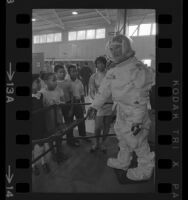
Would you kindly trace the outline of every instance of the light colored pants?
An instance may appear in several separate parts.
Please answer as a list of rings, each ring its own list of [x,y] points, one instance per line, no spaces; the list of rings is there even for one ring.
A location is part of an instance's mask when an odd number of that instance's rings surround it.
[[[112,118],[111,114],[110,116],[96,116],[95,121],[95,134],[96,136],[100,136],[102,133],[103,132],[102,142],[104,142],[105,141],[107,136],[109,132],[112,119]],[[99,145],[100,138],[96,138],[95,143],[95,145]]]

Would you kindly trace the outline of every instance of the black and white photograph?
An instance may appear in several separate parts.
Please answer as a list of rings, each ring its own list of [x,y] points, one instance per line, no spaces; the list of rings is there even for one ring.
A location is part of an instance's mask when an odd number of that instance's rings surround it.
[[[156,34],[157,34],[156,13],[155,9],[71,9],[32,9],[32,111],[31,115],[32,121],[32,162],[32,192],[39,193],[155,193],[155,169],[156,165],[155,142],[156,138],[155,115]]]

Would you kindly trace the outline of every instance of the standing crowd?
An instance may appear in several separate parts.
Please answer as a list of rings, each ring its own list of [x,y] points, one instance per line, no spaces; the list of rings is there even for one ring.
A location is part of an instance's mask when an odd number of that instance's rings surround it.
[[[119,150],[117,158],[109,158],[106,164],[110,167],[125,170],[128,178],[135,181],[148,179],[151,177],[154,167],[154,152],[151,152],[148,142],[148,135],[151,122],[149,118],[148,111],[149,93],[154,82],[154,76],[153,72],[137,59],[128,38],[122,35],[119,35],[112,38],[107,45],[109,56],[113,62],[109,66],[106,57],[102,56],[97,57],[95,61],[96,71],[93,75],[88,66],[80,68],[75,65],[69,65],[67,69],[69,78],[64,78],[67,76],[65,66],[57,64],[54,68],[54,73],[42,73],[38,76],[33,74],[32,92],[33,102],[33,111],[49,107],[46,112],[38,112],[37,117],[33,116],[33,140],[47,137],[51,135],[53,130],[63,124],[71,124],[74,119],[83,119],[86,114],[86,110],[84,105],[86,96],[90,97],[92,103],[87,112],[88,117],[95,120],[95,129],[94,133],[96,137],[93,141],[89,152],[93,153],[98,150],[106,153],[105,141],[109,132],[111,123],[115,120],[115,124],[114,128],[119,142]],[[61,163],[69,157],[62,152],[62,143],[61,138],[57,138],[54,142],[49,142],[49,146],[53,149],[52,154],[53,158],[57,163]],[[81,145],[74,135],[73,128],[66,133],[67,145],[74,147],[78,147]],[[85,120],[78,124],[79,136],[85,137],[86,131]],[[133,151],[137,154],[138,167],[131,169],[129,168],[132,158]],[[49,166],[43,157],[41,160],[43,168],[47,172],[51,171]],[[33,169],[35,174],[39,174],[39,169],[36,164],[33,164]],[[86,142],[91,143],[91,140],[86,137],[85,140]],[[46,146],[41,144],[41,147],[45,152]],[[54,143],[57,145],[53,148]],[[35,157],[33,151],[33,158]]]
[[[54,73],[46,73],[41,71],[39,75],[33,73],[32,90],[32,96],[33,112],[36,111],[34,115],[32,120],[33,124],[33,140],[37,140],[42,138],[46,138],[54,133],[55,128],[63,124],[71,124],[75,118],[76,120],[83,119],[86,113],[85,102],[85,97],[89,95],[93,99],[103,78],[104,78],[106,71],[106,65],[107,63],[106,58],[101,56],[97,58],[95,62],[97,70],[98,71],[92,75],[91,69],[87,65],[80,69],[79,66],[69,64],[67,68],[63,65],[55,65],[54,69]],[[58,163],[60,163],[69,158],[63,153],[62,148],[62,143],[61,138],[57,138],[54,142],[49,142],[48,144],[51,149],[52,147],[52,159]],[[75,138],[73,129],[70,129],[66,134],[66,142],[68,146],[75,147],[79,147],[81,142]],[[98,115],[102,117],[97,117],[95,129],[96,135],[99,135],[102,129],[103,129],[103,125],[101,120],[103,115],[102,108]],[[78,130],[79,136],[86,137],[86,128],[85,121],[78,124]],[[104,136],[109,132],[110,116],[111,112],[107,111],[109,117],[104,118]],[[50,171],[49,165],[45,161],[45,155],[41,160],[43,169],[46,173]],[[98,138],[96,143],[91,146],[91,152],[95,151],[98,147]],[[39,169],[36,164],[33,164],[33,169],[35,174],[39,174]],[[40,146],[43,154],[47,149],[46,144]],[[36,112],[39,110],[45,108],[49,108],[44,112]],[[85,138],[85,142],[91,143],[90,139]],[[107,109],[110,110],[112,105],[106,105]],[[33,159],[36,157],[33,150]],[[55,141],[56,148],[53,147]],[[103,152],[105,152],[105,148],[103,147]],[[54,107],[53,105],[58,105]]]

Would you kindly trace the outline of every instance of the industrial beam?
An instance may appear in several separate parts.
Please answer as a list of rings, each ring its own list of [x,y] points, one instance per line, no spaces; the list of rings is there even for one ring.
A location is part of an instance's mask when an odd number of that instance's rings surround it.
[[[124,9],[124,18],[123,31],[123,35],[127,34],[126,33],[127,23],[127,11],[128,10]]]
[[[109,13],[109,9],[105,9],[106,16],[111,22],[111,18]]]
[[[55,26],[52,24],[47,24],[49,25],[35,26],[37,25],[32,26],[33,31],[41,31],[51,29],[55,29],[56,30],[57,29],[58,31],[59,27]]]
[[[98,14],[109,24],[111,24],[111,21],[105,16],[97,9],[95,9]]]
[[[47,22],[54,25],[55,26],[56,26],[64,30],[64,26],[63,28],[60,24],[55,23],[52,21],[40,16],[35,13],[34,12],[34,17],[36,17],[36,18]]]
[[[126,33],[126,29],[125,31],[126,27],[127,17],[126,10],[124,9],[119,9],[117,12],[117,19],[116,23],[115,32],[117,32],[117,33],[125,35]]]
[[[72,20],[64,22],[64,24],[76,23],[90,21],[96,21],[101,19],[101,17],[95,17],[93,18],[89,18],[74,20]]]
[[[79,12],[77,16],[70,14],[72,15],[67,16],[63,16],[63,22],[77,18],[88,18],[93,16],[94,17],[98,16],[98,12],[97,14],[96,11],[92,11],[94,12],[80,13]],[[59,15],[61,18],[61,13]]]
[[[55,8],[54,10],[53,8],[53,11],[56,17],[59,22],[59,23],[64,29],[64,25],[62,21],[58,15]]]

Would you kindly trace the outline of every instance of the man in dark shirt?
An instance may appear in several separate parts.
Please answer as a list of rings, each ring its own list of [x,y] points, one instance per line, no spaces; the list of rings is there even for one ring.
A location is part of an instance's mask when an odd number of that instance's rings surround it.
[[[88,95],[89,85],[89,81],[90,77],[92,74],[92,72],[88,65],[87,61],[84,66],[81,68],[79,72],[81,77],[82,77],[82,81],[84,86],[85,97],[86,96]]]

